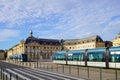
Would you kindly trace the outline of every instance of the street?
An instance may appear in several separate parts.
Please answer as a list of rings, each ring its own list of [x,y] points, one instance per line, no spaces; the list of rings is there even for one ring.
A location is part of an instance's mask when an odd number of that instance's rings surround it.
[[[16,77],[17,75],[17,79],[20,80],[83,80],[85,79],[81,79],[69,76],[61,74],[51,72],[39,69],[34,68],[34,69],[26,67],[16,65],[4,62],[0,62],[0,66],[1,70],[0,71],[3,70],[4,73],[9,76],[10,79],[10,76],[8,75],[11,75],[11,80],[16,80]]]

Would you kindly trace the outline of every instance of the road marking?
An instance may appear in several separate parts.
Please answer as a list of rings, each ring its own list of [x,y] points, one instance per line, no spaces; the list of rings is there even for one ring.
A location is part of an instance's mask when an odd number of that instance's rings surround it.
[[[66,78],[60,77],[58,74],[58,76],[50,74],[51,73],[47,74],[49,73],[44,73],[39,71],[35,69],[31,69],[25,68],[30,71],[34,71],[35,73],[35,71],[42,74],[49,75],[55,77],[66,80],[71,80]]]
[[[42,74],[35,73],[35,71],[34,72],[29,70],[26,70],[26,72],[30,73],[33,72],[33,76],[34,74],[39,76],[41,75],[42,77],[45,77],[45,78],[51,79],[51,80],[57,80],[57,79],[43,75],[43,73]],[[20,70],[22,70],[21,68]],[[27,68],[26,68],[27,69]],[[24,70],[25,71],[25,70]]]
[[[38,72],[38,70],[41,71],[49,73],[56,75],[64,76],[65,77],[72,78],[78,80],[84,80],[86,79],[82,79],[70,76],[58,73],[48,71],[35,68]]]
[[[46,80],[42,78],[40,78],[29,73],[26,74],[27,75],[28,75],[34,78],[36,78],[40,80]],[[17,71],[25,74],[25,73],[26,72],[21,71],[17,69],[13,69]]]
[[[20,75],[18,76],[22,78],[23,78],[27,80],[31,80],[31,79],[24,76],[11,70],[12,69],[5,69],[8,71],[14,74]]]

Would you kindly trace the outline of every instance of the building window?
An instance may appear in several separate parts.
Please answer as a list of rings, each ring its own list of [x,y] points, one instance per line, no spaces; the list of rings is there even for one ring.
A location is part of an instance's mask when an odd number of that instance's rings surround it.
[[[52,50],[52,47],[51,48]]]
[[[46,49],[46,47],[43,48]]]
[[[89,41],[90,40],[87,40],[87,44]]]
[[[91,41],[94,42],[94,40]]]

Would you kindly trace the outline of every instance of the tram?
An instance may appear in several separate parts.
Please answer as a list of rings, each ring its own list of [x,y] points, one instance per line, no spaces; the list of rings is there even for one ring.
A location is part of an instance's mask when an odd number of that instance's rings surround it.
[[[70,65],[75,65],[84,66],[88,67],[86,66],[95,67],[110,68],[119,68],[120,70],[120,46],[117,47],[104,48],[100,48],[89,49],[79,50],[73,50],[61,51],[54,54],[52,59],[53,61],[53,63],[63,64]]]
[[[14,54],[10,56],[10,59],[14,60],[23,61],[21,62],[26,62],[27,60],[27,54]]]

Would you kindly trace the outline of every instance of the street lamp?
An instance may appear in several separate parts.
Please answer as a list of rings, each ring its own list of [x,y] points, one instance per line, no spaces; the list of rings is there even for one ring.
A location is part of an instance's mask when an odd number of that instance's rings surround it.
[[[64,50],[63,44],[64,40],[62,38],[60,41],[61,51]]]
[[[37,69],[38,67],[38,51],[37,53],[36,61],[37,63]]]
[[[34,52],[33,54],[34,58],[33,56],[33,62],[35,59],[35,45],[33,48]]]
[[[4,50],[5,54],[4,52],[4,58],[6,61],[7,56],[7,52],[8,51]]]
[[[68,63],[67,64],[68,61],[68,51],[70,50],[67,50],[66,53],[66,66]]]
[[[37,69],[38,67],[38,50],[37,52]],[[38,47],[38,49],[39,49],[39,48]]]

